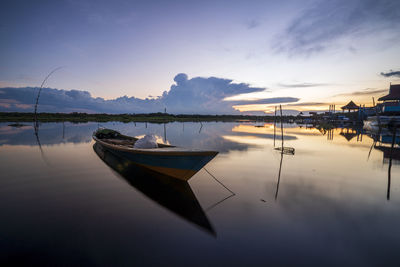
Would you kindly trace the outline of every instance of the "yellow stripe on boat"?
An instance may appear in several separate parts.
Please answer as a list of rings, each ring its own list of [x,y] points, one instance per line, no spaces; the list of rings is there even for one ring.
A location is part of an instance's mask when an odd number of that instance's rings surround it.
[[[171,168],[157,166],[153,166],[144,164],[134,163],[138,165],[157,172],[163,174],[179,179],[184,181],[188,181],[193,175],[197,173],[198,172],[194,170],[190,170]]]

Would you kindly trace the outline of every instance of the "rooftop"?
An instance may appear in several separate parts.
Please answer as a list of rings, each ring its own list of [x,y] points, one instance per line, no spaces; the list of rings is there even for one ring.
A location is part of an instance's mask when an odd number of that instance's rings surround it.
[[[350,101],[349,103],[344,106],[341,107],[341,109],[346,110],[350,110],[359,109],[359,105],[358,107],[353,101]]]
[[[378,99],[378,101],[398,100],[400,100],[400,84],[392,85],[392,84],[390,85],[389,94]]]

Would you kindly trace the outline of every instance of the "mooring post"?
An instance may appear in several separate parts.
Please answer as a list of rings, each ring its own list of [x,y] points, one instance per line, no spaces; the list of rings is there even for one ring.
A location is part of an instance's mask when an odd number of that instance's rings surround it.
[[[392,155],[395,142],[396,138],[396,135],[397,125],[398,124],[394,123],[393,131],[392,142],[390,152],[389,162],[388,171],[388,178],[387,195],[387,200],[390,200],[390,195],[391,179],[391,175],[392,159]]]
[[[274,148],[275,146],[276,132],[276,119],[277,107],[275,106],[274,121]]]
[[[281,153],[280,163],[278,175],[278,179],[276,187],[275,197],[275,201],[277,201],[279,189],[281,174],[282,167],[283,157],[283,153]]]
[[[166,129],[166,125],[164,122],[164,140],[165,144],[167,142],[166,139],[167,141]]]
[[[282,154],[283,152],[284,143],[283,128],[283,121],[282,108],[280,104],[280,108],[281,124],[281,132],[282,148]]]

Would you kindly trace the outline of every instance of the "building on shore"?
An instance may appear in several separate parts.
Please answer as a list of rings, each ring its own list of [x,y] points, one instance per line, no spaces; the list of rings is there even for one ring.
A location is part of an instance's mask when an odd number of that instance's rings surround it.
[[[349,103],[344,106],[343,106],[340,108],[344,111],[343,112],[346,110],[348,110],[348,112],[353,111],[351,110],[356,110],[358,111],[360,107],[357,105],[352,101],[349,102]]]
[[[382,101],[384,102],[379,104],[381,111],[385,113],[393,113],[391,112],[399,113],[400,111],[400,84],[396,84],[396,85],[391,84],[389,90],[389,94],[378,99],[378,101]]]

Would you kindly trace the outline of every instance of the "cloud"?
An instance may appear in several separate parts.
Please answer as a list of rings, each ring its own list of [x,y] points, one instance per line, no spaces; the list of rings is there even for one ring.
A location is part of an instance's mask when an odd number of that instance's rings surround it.
[[[291,22],[274,47],[279,52],[287,52],[292,55],[299,55],[297,54],[309,55],[323,51],[333,46],[337,45],[336,41],[347,37],[371,35],[374,33],[385,31],[392,36],[399,37],[400,31],[396,30],[400,27],[400,1],[396,0],[341,0],[323,1],[321,0],[316,2]],[[353,50],[357,48],[352,47]]]
[[[191,79],[185,74],[182,73],[175,76],[174,80],[176,84],[172,84],[169,91],[165,91],[162,95],[156,98],[139,99],[139,98],[125,96],[114,99],[108,100],[99,97],[95,98],[88,91],[74,90],[64,90],[47,88],[43,88],[40,98],[39,112],[63,112],[82,111],[90,113],[138,113],[161,112],[166,108],[168,113],[229,114],[240,113],[232,107],[232,103],[228,101],[224,101],[225,98],[237,95],[264,91],[265,88],[252,87],[248,84],[244,83],[233,83],[233,80],[214,77],[205,78],[201,77],[196,77]],[[32,105],[37,94],[37,88],[28,87],[20,88],[1,88],[0,103],[4,104],[0,107],[0,111],[27,111],[28,105]],[[270,99],[258,100],[261,102],[276,103],[272,101],[285,101],[292,102],[298,100],[293,98],[278,98],[274,99]]]
[[[248,30],[253,29],[259,27],[261,23],[257,20],[253,19],[252,20],[248,20],[245,24],[247,29],[250,29]]]
[[[64,90],[47,88],[43,88],[41,94],[38,108],[39,112],[63,112],[84,111],[90,113],[122,113],[145,112],[154,107],[156,100],[143,100],[132,97],[131,98],[125,97],[127,96],[111,100],[106,100],[102,98],[93,98],[90,93],[86,91],[74,90]],[[5,110],[0,108],[3,111],[21,111],[26,112],[29,105],[33,105],[39,88],[25,87],[23,88],[1,88],[4,93],[0,95],[0,102],[5,103],[10,103],[11,107]],[[161,111],[159,108],[157,111]]]
[[[20,109],[31,109],[35,106],[34,105],[26,104],[15,104],[15,108],[16,107]]]
[[[396,71],[390,70],[390,71],[385,73],[383,72],[380,73],[381,76],[386,77],[395,77],[400,78],[400,71]]]
[[[252,87],[248,84],[244,83],[233,83],[233,80],[213,77],[206,78],[200,77],[189,79],[186,74],[178,74],[174,79],[177,85],[172,85],[169,91],[164,93],[160,100],[162,104],[166,106],[168,111],[172,113],[188,113],[229,114],[237,112],[232,108],[232,104],[227,101],[223,101],[225,98],[237,95],[264,91],[265,88]]]
[[[288,104],[285,106],[299,106],[303,107],[312,106],[318,106],[329,105],[329,103],[319,102],[304,102],[302,103]]]
[[[280,87],[293,88],[302,88],[313,87],[326,86],[330,84],[318,83],[294,83],[292,84],[280,83],[278,84]]]
[[[5,103],[0,103],[0,108],[4,108],[7,109],[11,108],[11,104]]]
[[[0,103],[4,103],[13,104],[19,103],[17,100],[13,99],[0,99]]]
[[[338,94],[333,96],[333,97],[342,96],[363,96],[374,95],[379,94],[388,93],[388,89],[382,89],[369,88],[362,90],[358,91],[354,91],[354,92]]]
[[[95,1],[89,0],[85,1],[73,0],[67,0],[67,2],[71,7],[82,15],[90,25],[99,26],[109,26],[107,25],[115,26],[128,26],[137,19],[137,11],[132,11],[130,1],[119,1],[118,5],[106,5],[107,1]]]
[[[296,102],[300,100],[299,98],[291,97],[276,97],[272,98],[269,98],[253,100],[242,100],[228,101],[234,105],[242,105],[269,104],[285,103]]]

